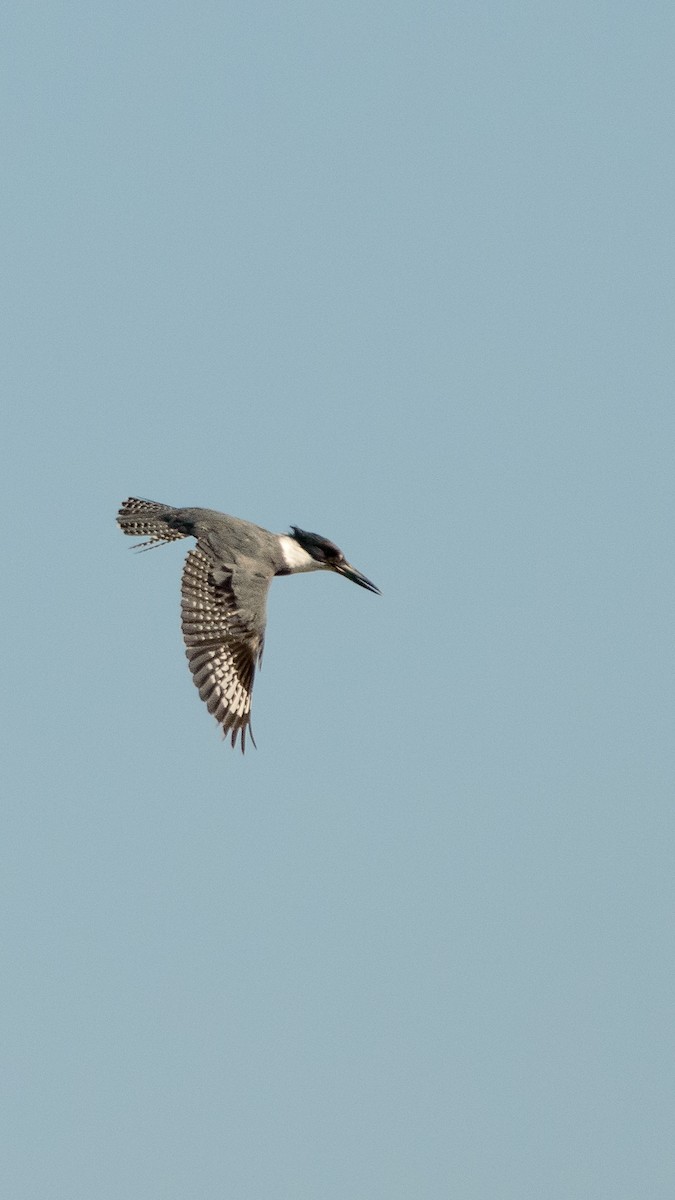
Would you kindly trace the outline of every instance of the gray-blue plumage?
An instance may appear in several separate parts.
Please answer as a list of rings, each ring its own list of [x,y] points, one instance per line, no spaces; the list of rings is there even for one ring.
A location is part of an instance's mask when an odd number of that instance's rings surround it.
[[[211,509],[179,508],[131,497],[123,503],[116,520],[125,534],[148,539],[136,548],[145,549],[192,535],[198,545],[187,554],[182,577],[182,628],[190,669],[200,695],[234,746],[239,735],[243,752],[247,733],[253,738],[250,728],[251,696],[256,666],[261,662],[264,643],[267,593],[273,576],[316,570],[331,570],[378,594],[380,590],[347,562],[339,548],[326,539],[293,526],[290,534],[274,534],[258,526]]]

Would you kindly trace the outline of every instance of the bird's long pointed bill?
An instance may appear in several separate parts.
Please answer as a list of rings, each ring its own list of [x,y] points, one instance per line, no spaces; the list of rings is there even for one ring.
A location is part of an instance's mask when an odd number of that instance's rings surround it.
[[[350,565],[345,563],[335,568],[338,573],[366,589],[376,594],[381,595],[380,589],[375,586],[371,581],[360,572]]]

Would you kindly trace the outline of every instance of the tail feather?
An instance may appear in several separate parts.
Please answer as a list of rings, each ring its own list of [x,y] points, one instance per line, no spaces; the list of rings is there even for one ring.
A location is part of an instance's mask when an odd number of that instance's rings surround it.
[[[149,538],[147,542],[136,545],[134,549],[148,549],[166,542],[170,542],[185,537],[187,533],[171,527],[167,522],[176,511],[171,506],[138,498],[128,498],[122,505],[117,516],[117,522],[124,533],[129,536]]]

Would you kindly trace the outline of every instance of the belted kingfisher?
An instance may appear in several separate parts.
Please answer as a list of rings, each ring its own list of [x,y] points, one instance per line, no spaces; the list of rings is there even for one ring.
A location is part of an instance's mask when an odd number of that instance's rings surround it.
[[[125,534],[150,539],[133,548],[143,550],[189,536],[196,538],[197,547],[188,552],[182,575],[182,629],[190,670],[201,697],[235,747],[238,735],[244,753],[247,730],[255,746],[250,724],[251,696],[256,666],[261,662],[265,635],[267,591],[274,576],[319,570],[332,570],[372,592],[382,594],[374,584],[347,562],[343,553],[334,543],[316,534],[291,526],[291,534],[275,534],[249,522],[209,509],[181,508],[130,497],[123,503],[116,520]]]

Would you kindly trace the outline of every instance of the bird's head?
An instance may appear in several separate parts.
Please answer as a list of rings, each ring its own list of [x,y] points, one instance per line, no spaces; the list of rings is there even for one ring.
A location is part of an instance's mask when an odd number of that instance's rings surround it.
[[[313,569],[321,569],[330,570],[343,576],[368,590],[377,594],[381,594],[379,589],[360,572],[348,563],[342,551],[331,541],[319,535],[291,526],[293,538],[312,560],[314,565]]]

